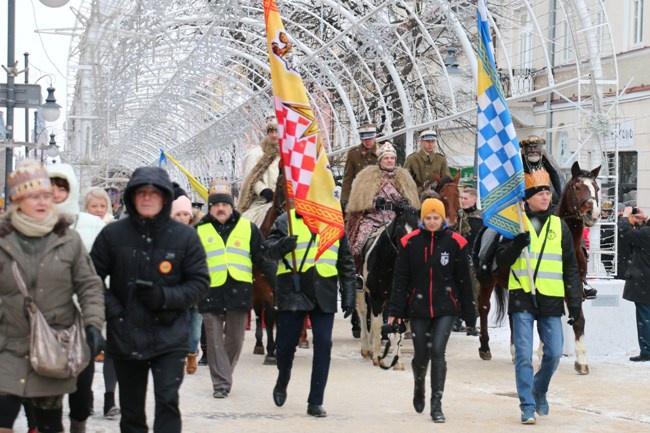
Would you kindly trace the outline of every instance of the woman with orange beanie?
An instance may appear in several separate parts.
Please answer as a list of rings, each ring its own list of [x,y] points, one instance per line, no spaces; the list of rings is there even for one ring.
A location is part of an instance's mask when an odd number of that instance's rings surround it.
[[[402,238],[395,269],[388,321],[391,325],[406,319],[410,320],[414,353],[412,367],[415,381],[413,403],[416,412],[421,413],[425,406],[425,382],[429,361],[431,362],[431,417],[435,423],[445,423],[445,418],[441,409],[441,403],[446,375],[445,351],[454,321],[459,314],[468,323],[475,321],[475,310],[467,255],[462,251],[468,243],[461,235],[450,230],[445,221],[446,215],[443,203],[437,198],[428,198],[422,202],[420,227]]]

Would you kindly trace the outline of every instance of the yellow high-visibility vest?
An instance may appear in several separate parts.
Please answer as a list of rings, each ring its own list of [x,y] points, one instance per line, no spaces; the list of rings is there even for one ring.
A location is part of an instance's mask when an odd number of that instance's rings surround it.
[[[228,237],[226,245],[211,223],[202,224],[198,228],[198,233],[207,256],[207,263],[210,275],[210,287],[219,287],[225,283],[228,273],[235,280],[242,282],[253,283],[250,245],[252,230],[250,221],[245,218],[241,217]]]
[[[296,218],[295,209],[291,209],[289,216],[292,220],[292,226],[294,235],[298,237],[297,242],[297,246],[295,250],[297,270],[303,272],[315,266],[318,274],[323,277],[331,277],[337,275],[337,270],[336,265],[338,257],[339,242],[338,240],[333,244],[315,261],[315,258],[320,237],[318,234],[312,242],[307,252],[307,248],[313,235],[302,219]],[[291,269],[287,267],[285,263],[291,263],[292,259],[291,252],[284,257],[285,260],[281,261],[278,266],[277,275],[290,273]],[[304,258],[304,263],[301,269],[301,264]]]
[[[531,241],[529,248],[531,268],[534,274],[539,259],[542,245],[546,236],[546,242],[535,282],[536,292],[553,297],[564,297],[565,292],[564,287],[562,253],[562,229],[561,220],[558,216],[550,215],[538,235],[534,229],[530,231]],[[525,258],[523,252],[512,266],[508,286],[510,290],[522,289],[526,292],[531,292],[531,286]],[[529,227],[533,227],[527,216],[523,215]]]

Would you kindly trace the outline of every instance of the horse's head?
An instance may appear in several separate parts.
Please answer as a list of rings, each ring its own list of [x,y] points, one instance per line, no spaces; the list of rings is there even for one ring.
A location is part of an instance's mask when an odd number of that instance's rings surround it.
[[[438,181],[438,186],[436,190],[439,194],[442,201],[445,207],[446,216],[450,227],[455,228],[458,222],[460,206],[460,193],[458,187],[458,183],[460,179],[460,172],[459,170],[454,178],[445,177]]]
[[[558,215],[566,217],[573,217],[579,219],[587,227],[592,227],[599,220],[601,212],[599,204],[598,194],[600,189],[596,180],[601,168],[601,166],[589,171],[580,168],[579,164],[576,160],[571,169],[572,178],[568,181],[558,207]]]
[[[419,214],[418,210],[412,207],[406,200],[401,200],[395,207],[396,216],[392,223],[393,225],[391,233],[391,237],[397,241],[410,232],[417,228],[419,221]]]

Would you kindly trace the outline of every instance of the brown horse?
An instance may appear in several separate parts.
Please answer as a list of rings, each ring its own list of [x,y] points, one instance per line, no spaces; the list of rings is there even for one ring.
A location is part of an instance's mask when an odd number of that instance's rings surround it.
[[[600,166],[590,171],[581,169],[577,161],[572,166],[572,177],[565,187],[555,213],[566,222],[571,232],[581,277],[584,281],[587,269],[587,260],[581,245],[584,226],[592,227],[600,217],[600,211],[598,197],[599,188],[596,179],[600,170]],[[491,360],[491,354],[489,346],[488,317],[491,308],[490,301],[492,293],[495,292],[497,303],[497,322],[504,317],[506,309],[506,288],[508,284],[510,269],[498,269],[487,278],[479,278],[480,288],[478,297],[480,321],[480,339],[479,356],[484,360]],[[584,331],[585,319],[582,312],[580,318],[573,324],[576,352],[575,370],[580,374],[589,374],[589,369],[586,360],[586,351],[584,341]],[[495,238],[494,242],[498,242],[499,236],[495,236],[494,231],[488,230],[482,233],[477,240],[476,250],[486,241],[482,238],[489,232]],[[490,270],[480,269],[482,265],[475,259],[476,275],[484,275],[489,274]],[[511,353],[514,353],[511,334]]]
[[[446,177],[440,178],[437,174],[434,178],[437,184],[435,191],[440,195],[440,198],[444,205],[448,223],[451,228],[456,228],[459,220],[460,200],[460,192],[458,186],[460,178],[460,169],[454,178]]]
[[[266,354],[264,361],[264,365],[275,365],[276,363],[274,332],[275,319],[274,300],[273,291],[271,286],[264,275],[254,266],[253,271],[253,306],[256,316],[256,324],[255,335],[256,341],[253,354],[265,354],[265,349],[263,343],[263,331],[266,330],[267,339]],[[284,175],[281,167],[277,182],[272,205],[267,212],[259,228],[265,239],[268,235],[275,221],[284,211],[284,188],[282,187],[284,180]]]

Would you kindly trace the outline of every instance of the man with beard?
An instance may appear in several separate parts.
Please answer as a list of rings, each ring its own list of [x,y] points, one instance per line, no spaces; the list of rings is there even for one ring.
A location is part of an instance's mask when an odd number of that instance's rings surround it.
[[[277,120],[273,117],[269,117],[266,129],[267,134],[258,145],[249,150],[244,157],[243,164],[243,172],[247,174],[243,182],[237,209],[244,217],[250,220],[259,227],[271,205],[279,172],[278,164],[279,160],[279,142]]]
[[[545,152],[544,147],[546,143],[545,139],[539,136],[531,135],[522,139],[519,143],[522,150],[522,157],[525,174],[531,174],[535,171],[540,170],[544,170],[549,174],[552,192],[552,208],[557,204],[562,193],[562,183],[558,172],[554,164],[550,159],[549,155]]]

